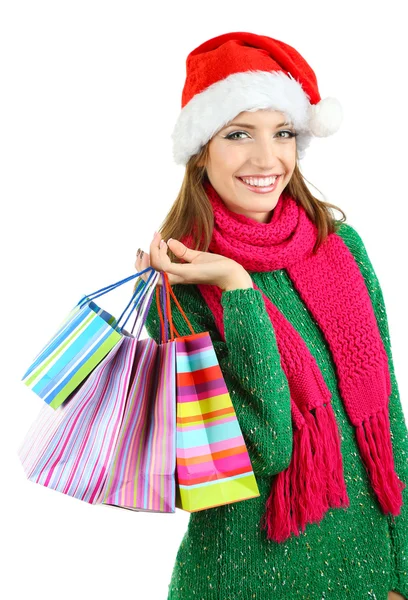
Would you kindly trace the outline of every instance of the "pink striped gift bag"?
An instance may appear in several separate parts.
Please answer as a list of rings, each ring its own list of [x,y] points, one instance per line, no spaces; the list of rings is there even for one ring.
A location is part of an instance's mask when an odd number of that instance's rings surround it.
[[[165,283],[171,334],[171,340],[175,339],[176,351],[176,416],[177,422],[176,445],[176,507],[191,512],[258,497],[259,491],[246,446],[239,424],[215,351],[209,332],[195,333],[172,290],[165,273]],[[175,329],[171,317],[170,294],[174,300],[191,331],[191,335],[180,337]]]
[[[148,338],[139,342],[135,358],[136,371],[128,398],[127,407],[111,467],[109,471],[102,497],[102,504],[139,511],[162,513],[175,513],[176,425],[175,344],[171,342],[157,344],[155,340]],[[157,298],[159,292],[156,286]]]
[[[92,504],[97,504],[107,476],[121,427],[127,399],[134,375],[134,361],[137,349],[138,339],[159,273],[144,288],[142,301],[134,306],[131,311],[136,310],[136,319],[132,331],[136,326],[137,336],[122,330],[122,337],[112,350],[95,368],[81,386],[56,410],[45,403],[36,420],[32,425],[17,452],[27,478],[33,482]]]

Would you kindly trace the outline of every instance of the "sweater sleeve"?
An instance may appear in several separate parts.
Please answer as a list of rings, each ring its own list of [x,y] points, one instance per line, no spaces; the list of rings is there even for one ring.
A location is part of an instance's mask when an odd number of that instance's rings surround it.
[[[354,228],[347,224],[343,223],[338,232],[345,242],[356,259],[365,280],[372,302],[382,339],[387,352],[392,386],[392,390],[389,402],[389,413],[394,460],[396,471],[400,480],[406,483],[406,488],[402,491],[403,503],[400,515],[395,517],[391,515],[387,516],[393,552],[393,570],[390,590],[396,591],[408,599],[408,429],[401,402],[394,368],[387,314],[382,290],[380,284],[361,238]]]
[[[292,426],[289,387],[284,373],[282,369],[274,331],[259,290],[253,288],[224,291],[221,296],[224,318],[225,343],[222,339],[216,327],[214,318],[196,285],[175,284],[172,288],[196,334],[208,330],[248,451],[255,476],[272,476],[289,467],[292,453]],[[156,295],[154,294],[145,324],[148,335],[158,343],[160,339],[160,322],[157,310]],[[191,334],[190,328],[171,298],[172,318],[176,329],[181,336]]]

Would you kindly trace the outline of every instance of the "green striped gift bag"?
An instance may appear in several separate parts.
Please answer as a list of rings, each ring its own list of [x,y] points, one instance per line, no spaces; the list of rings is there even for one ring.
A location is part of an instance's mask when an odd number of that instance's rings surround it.
[[[172,339],[176,341],[176,507],[189,512],[193,512],[258,497],[260,494],[242,433],[215,351],[209,332],[195,333],[172,290],[165,274],[166,290],[172,297],[191,330],[191,335],[179,336],[172,322],[169,297],[167,302]]]
[[[158,276],[154,269],[149,267],[142,271],[88,295],[84,295],[60,325],[56,333],[37,355],[23,376],[21,381],[55,410],[83,383],[86,378],[123,337],[123,329],[130,316],[131,311],[123,324],[121,322],[130,306],[132,310],[142,303],[152,277]],[[147,282],[140,281],[130,301],[118,319],[99,307],[94,301],[97,297],[101,296],[133,279],[146,271],[152,271]]]
[[[158,274],[150,282],[139,312],[135,305],[136,319],[131,333],[124,331],[122,337],[114,347],[94,369],[79,388],[61,405],[56,409],[52,409],[48,404],[44,404],[37,418],[31,426],[17,451],[18,456],[28,479],[35,483],[92,504],[100,504],[100,499],[111,464],[122,425],[128,396],[134,374],[134,362],[139,342],[139,332],[143,326]]]
[[[150,337],[138,342],[134,364],[135,373],[128,397],[126,411],[102,498],[102,504],[138,511],[161,513],[175,513],[176,424],[175,342],[168,341],[166,329],[162,319],[161,338],[159,345]],[[159,289],[157,285],[156,290],[157,304],[160,308]],[[166,309],[164,305],[164,321],[167,322]]]

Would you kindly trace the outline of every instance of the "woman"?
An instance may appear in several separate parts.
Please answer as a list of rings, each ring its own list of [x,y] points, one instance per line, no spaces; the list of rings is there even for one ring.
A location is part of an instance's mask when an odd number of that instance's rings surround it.
[[[155,233],[148,253],[138,252],[135,266],[138,271],[150,266],[165,273],[195,332],[209,331],[246,443],[261,496],[193,513],[179,549],[169,588],[168,600],[313,599],[408,598],[408,533],[407,480],[408,433],[395,378],[387,320],[381,288],[359,234],[343,220],[336,222],[329,209],[335,207],[311,196],[297,165],[312,137],[334,134],[341,122],[341,105],[333,98],[320,99],[315,74],[296,49],[269,37],[235,31],[207,41],[189,54],[181,111],[173,135],[175,161],[187,166],[180,194],[167,216],[160,233]],[[145,325],[150,336],[160,343],[160,323],[154,299]],[[173,321],[180,336],[191,333],[183,317],[173,304]]]

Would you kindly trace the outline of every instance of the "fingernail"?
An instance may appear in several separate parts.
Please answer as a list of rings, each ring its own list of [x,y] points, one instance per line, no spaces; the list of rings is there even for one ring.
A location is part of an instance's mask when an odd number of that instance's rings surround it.
[[[160,242],[160,246],[163,246],[165,243],[166,242],[162,239]]]
[[[169,238],[167,242],[167,245],[172,239],[174,238]]]

